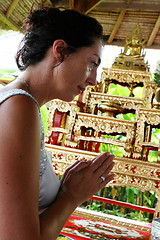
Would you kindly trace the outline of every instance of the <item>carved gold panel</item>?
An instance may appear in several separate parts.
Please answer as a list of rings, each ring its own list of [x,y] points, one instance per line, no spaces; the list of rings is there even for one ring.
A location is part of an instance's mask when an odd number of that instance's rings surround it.
[[[135,151],[133,155],[136,158],[141,158],[142,149],[143,145],[145,147],[150,147],[157,148],[158,151],[160,151],[160,141],[158,144],[150,142],[148,142],[144,139],[145,123],[147,123],[150,125],[155,125],[155,126],[160,124],[160,110],[150,109],[139,109],[137,113],[137,126],[136,130],[135,147]],[[160,160],[160,156],[158,156],[159,161]]]
[[[110,79],[114,79],[119,82],[128,83],[130,84],[133,83],[147,82],[151,81],[151,73],[149,72],[138,71],[132,70],[128,70],[130,71],[123,69],[115,69],[109,68],[111,69],[105,68],[103,68],[103,72],[101,77],[102,81],[104,81],[108,75]]]
[[[56,99],[54,100],[52,100],[51,103],[48,114],[47,125],[47,133],[45,139],[46,142],[48,142],[49,138],[50,137],[52,132],[57,132],[66,134],[66,135],[69,141],[71,137],[71,134],[75,120],[77,111],[77,107],[76,102],[69,102],[71,103],[66,102]],[[62,113],[66,113],[69,112],[69,120],[66,128],[62,127],[54,127],[53,124],[54,119],[56,110],[57,110]],[[64,125],[65,127],[65,122]]]
[[[109,84],[113,82],[113,80],[115,80],[121,84],[128,84],[128,87],[131,91],[133,85],[140,83],[143,83],[144,90],[142,100],[143,98],[143,107],[150,109],[152,108],[152,103],[153,97],[155,94],[158,87],[158,84],[152,80],[152,76],[150,72],[138,71],[130,70],[130,71],[123,69],[117,69],[113,68],[109,69],[108,68],[104,68],[101,77],[101,83],[98,84],[103,86],[99,89],[101,93],[107,93],[108,91]],[[128,98],[131,100],[133,100],[133,102],[132,106],[135,106],[138,99],[130,97]],[[114,103],[114,99],[115,97],[113,94],[113,98],[112,100]],[[127,98],[125,97],[121,97],[123,98],[127,100]],[[98,91],[93,90],[94,93],[94,91],[98,93]],[[89,100],[90,102],[93,100]]]
[[[77,118],[75,122],[74,129],[75,141],[83,140],[90,141],[101,142],[119,146],[124,147],[124,155],[130,157],[131,152],[131,148],[134,146],[132,144],[135,137],[135,122],[126,120],[117,119],[109,117],[105,117],[83,113],[79,113],[81,112],[77,113]],[[94,130],[98,133],[106,134],[110,134],[114,133],[118,135],[123,134],[123,132],[126,136],[126,141],[124,141],[112,138],[93,136],[95,137],[82,136],[80,131],[82,127],[95,129]]]
[[[127,158],[115,157],[114,161],[116,162],[113,171],[116,175],[115,180],[108,184],[108,186],[119,186],[117,185],[126,186],[130,186],[135,187],[141,190],[142,191],[147,191],[151,189],[156,192],[158,193],[160,187],[158,183],[160,180],[160,164],[156,163],[144,162],[140,160],[136,160],[131,158]],[[58,164],[59,167],[54,170],[58,173],[63,174],[64,170],[65,169],[77,160],[81,160],[85,158],[86,159],[91,160],[95,157],[99,155],[99,153],[90,152],[77,149],[70,148],[58,146],[54,145],[46,144],[46,149],[52,154],[53,158],[53,164]],[[61,164],[65,164],[66,167],[61,168]],[[132,178],[138,179],[134,181],[133,180]]]
[[[132,97],[128,97],[105,94],[105,93],[94,92],[90,92],[90,94],[86,100],[86,102],[90,108],[90,112],[92,110],[94,105],[99,105],[103,104],[116,106],[116,103],[118,108],[127,109],[132,109],[136,110],[143,107],[143,100],[141,99],[137,99]]]

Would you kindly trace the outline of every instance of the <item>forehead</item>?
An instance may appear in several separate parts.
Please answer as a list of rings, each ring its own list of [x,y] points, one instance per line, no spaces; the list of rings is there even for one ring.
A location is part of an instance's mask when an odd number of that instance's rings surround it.
[[[101,52],[102,48],[102,41],[101,40],[97,40],[94,44],[94,46],[93,44],[90,48],[94,51]]]
[[[81,53],[87,55],[89,57],[94,56],[92,57],[96,57],[98,58],[98,62],[100,62],[100,58],[102,51],[102,42],[99,40],[95,42],[95,44],[89,47],[85,47],[81,49],[80,50]]]

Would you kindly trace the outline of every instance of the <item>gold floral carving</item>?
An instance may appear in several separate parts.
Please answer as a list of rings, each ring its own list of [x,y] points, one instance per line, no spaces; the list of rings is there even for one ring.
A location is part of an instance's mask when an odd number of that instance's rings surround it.
[[[103,74],[102,79],[104,79],[109,76],[110,79],[113,79],[119,81],[117,82],[129,83],[133,83],[137,82],[138,83],[143,82],[147,82],[151,81],[151,73],[147,72],[143,72],[132,70],[128,70],[130,71],[123,69],[112,69],[104,68],[103,70]]]
[[[137,124],[136,133],[135,144],[135,148],[133,156],[136,158],[140,158],[141,156],[142,147],[145,146],[158,148],[156,149],[159,150],[160,148],[160,143],[158,144],[150,142],[148,142],[144,139],[144,135],[145,123],[147,123],[154,126],[159,125],[160,121],[160,110],[150,109],[139,109],[137,115]]]
[[[52,101],[51,100],[51,104],[49,110],[47,124],[47,133],[45,139],[46,142],[48,142],[49,138],[51,135],[52,131],[64,133],[67,135],[67,139],[70,140],[71,136],[71,134],[75,120],[77,111],[77,106],[75,102],[71,102],[71,103],[66,102],[56,99]],[[69,119],[68,124],[66,129],[65,127],[65,129],[61,127],[57,128],[53,126],[53,120],[55,115],[55,111],[57,110],[60,112],[65,113],[69,112]]]
[[[116,145],[121,146],[125,148],[124,153],[125,156],[125,150],[131,150],[133,139],[134,141],[135,135],[135,123],[131,121],[123,120],[118,120],[114,118],[98,116],[84,113],[77,113],[77,119],[76,119],[74,127],[75,141],[82,140],[92,141],[99,142],[107,143]],[[81,127],[91,128],[95,130],[98,133],[107,134],[116,133],[117,135],[120,134],[124,133],[126,136],[126,141],[119,140],[111,138],[93,136],[95,137],[82,136],[80,131]],[[130,153],[127,154],[126,156],[130,156]]]
[[[130,97],[115,96],[107,94],[94,92],[91,92],[90,95],[90,99],[89,97],[88,102],[89,104],[91,109],[92,109],[94,105],[99,104],[112,104],[116,103],[120,105],[118,106],[124,109],[135,109],[142,108],[143,106],[143,100],[141,99],[137,99]]]
[[[145,164],[140,160],[134,160],[131,158],[127,158],[115,157],[114,161],[116,162],[113,171],[119,177],[115,177],[114,182],[111,182],[111,186],[112,185],[120,184],[127,185],[130,183],[134,183],[130,180],[133,178],[137,179],[134,184],[138,189],[142,190],[143,191],[147,191],[148,189],[152,189],[157,193],[158,189],[155,184],[159,181],[160,181],[160,164],[147,162]],[[85,158],[86,159],[91,160],[99,154],[97,153],[93,153],[76,149],[72,149],[70,148],[46,144],[46,149],[52,154],[53,158],[53,164],[65,163],[68,166],[75,162],[77,160],[81,160]],[[140,183],[139,184],[141,178],[144,181]],[[150,181],[147,185],[145,181]],[[129,176],[125,179],[124,176]],[[142,183],[143,186],[141,188],[141,183]],[[61,171],[58,168],[57,171]],[[64,167],[63,170],[65,169]],[[63,173],[62,171],[61,174]]]
[[[152,78],[151,73],[142,71],[143,72],[133,70],[127,71],[129,70],[121,69],[112,69],[104,68],[101,79],[101,84],[104,84],[103,89],[105,89],[106,90],[102,93],[107,93],[109,84],[114,80],[115,80],[121,84],[123,83],[128,84],[128,89],[132,90],[132,85],[137,83],[143,83],[144,88],[142,100],[143,100],[143,107],[150,109],[152,108],[152,99],[155,93],[157,88],[158,88],[158,84],[156,82],[152,81]],[[129,97],[130,100],[133,100],[133,104],[131,106],[135,109],[137,99],[133,99]],[[127,97],[123,97],[125,102],[126,99],[127,101]],[[115,96],[114,95],[112,100],[114,101]],[[106,100],[107,96],[107,94],[105,98]],[[106,85],[107,87],[104,86]]]

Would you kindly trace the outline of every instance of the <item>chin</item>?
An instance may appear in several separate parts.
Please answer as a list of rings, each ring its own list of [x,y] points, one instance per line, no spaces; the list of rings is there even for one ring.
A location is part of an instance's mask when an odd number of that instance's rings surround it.
[[[68,102],[70,102],[76,97],[72,95],[73,96],[62,96],[60,99],[60,100]]]

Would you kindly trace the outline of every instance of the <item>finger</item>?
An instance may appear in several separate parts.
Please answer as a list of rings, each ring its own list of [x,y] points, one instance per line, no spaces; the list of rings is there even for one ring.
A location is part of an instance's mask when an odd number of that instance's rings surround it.
[[[65,172],[67,172],[79,163],[81,160],[78,160],[72,164],[67,168]]]
[[[110,173],[109,175],[110,172],[113,168],[115,164],[115,162],[113,162],[109,167],[107,170],[107,171],[104,172],[99,175],[98,176],[99,181],[102,182],[106,181],[106,179],[109,178],[107,177],[111,175]],[[114,175],[113,173],[112,176],[113,175]]]
[[[114,179],[115,175],[116,174],[110,174],[106,177],[105,181],[103,181],[100,179],[101,180],[100,184],[100,188],[101,188],[105,187],[108,183]]]
[[[65,177],[62,182],[62,184],[65,180],[66,178],[67,180],[68,176],[72,174],[72,175],[76,173],[84,168],[85,168],[91,164],[91,160],[89,160],[83,159],[85,160],[80,160],[77,164],[73,165],[71,169],[71,166],[68,170],[67,168],[67,172],[65,176]]]
[[[111,165],[113,164],[113,161],[115,157],[114,155],[110,155],[106,160],[106,162],[105,160],[99,168],[100,170],[100,168],[103,169],[104,173],[110,166]]]
[[[75,173],[83,169],[84,168],[85,168],[89,165],[91,164],[91,160],[87,160],[86,159],[79,161],[79,163],[71,168],[68,172],[73,173]]]
[[[98,168],[96,172],[95,172],[97,177],[104,176],[102,177],[107,177],[107,176],[113,168],[115,164],[115,162],[110,162],[110,164],[106,166],[105,170],[104,172],[104,167],[103,166]]]
[[[91,166],[91,170],[94,171],[100,166],[104,163],[103,162],[107,160],[110,156],[115,156],[109,153],[110,152],[106,152],[104,153],[103,153],[99,155],[95,158],[93,160]]]
[[[61,183],[63,183],[64,180],[70,170],[71,169],[75,166],[81,161],[79,160],[78,160],[75,162],[70,166],[66,169],[61,179]]]
[[[112,162],[110,166],[108,168],[104,173],[105,176],[109,174],[113,168],[115,164],[115,162]]]
[[[80,159],[75,162],[68,167],[67,170],[69,170],[80,162],[85,161],[89,161],[85,158],[81,158],[83,159]]]
[[[104,161],[102,165],[97,169],[99,170],[100,169],[101,170],[102,168],[103,172],[107,172],[110,168],[112,166],[113,167],[115,163],[113,162],[114,156],[115,155],[111,155],[108,157],[109,158],[105,160],[107,161]]]

